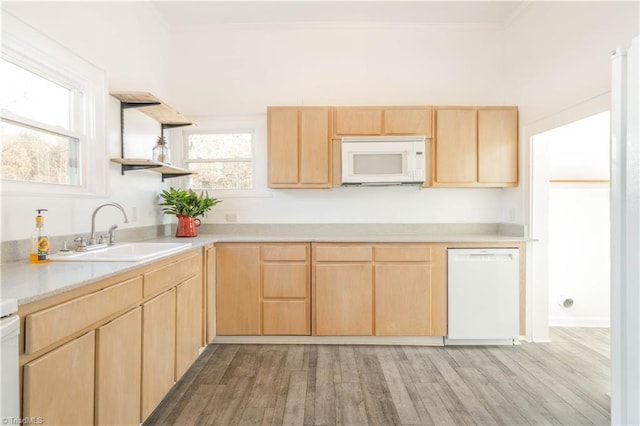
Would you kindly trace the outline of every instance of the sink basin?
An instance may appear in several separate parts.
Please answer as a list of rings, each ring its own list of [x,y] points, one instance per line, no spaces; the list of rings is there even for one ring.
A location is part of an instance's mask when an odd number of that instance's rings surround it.
[[[135,262],[157,258],[176,253],[191,248],[192,243],[147,243],[137,242],[135,243],[121,243],[105,248],[91,251],[81,252],[71,252],[68,254],[54,254],[49,256],[49,259],[55,261],[75,261],[98,262]]]

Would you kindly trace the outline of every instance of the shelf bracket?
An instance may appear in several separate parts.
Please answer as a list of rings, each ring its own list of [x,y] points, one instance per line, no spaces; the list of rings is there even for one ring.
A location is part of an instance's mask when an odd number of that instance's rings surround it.
[[[163,183],[165,179],[179,177],[185,176],[193,173],[162,173],[161,175],[161,179]]]
[[[178,124],[168,123],[161,123],[161,136],[164,136],[164,131],[167,129],[169,129],[181,127],[192,125],[192,123],[182,123]]]
[[[121,101],[121,109],[138,108],[161,105],[161,102],[129,102]]]
[[[148,169],[152,169],[162,167],[162,165],[137,165],[121,164],[122,176],[127,171],[143,170]]]

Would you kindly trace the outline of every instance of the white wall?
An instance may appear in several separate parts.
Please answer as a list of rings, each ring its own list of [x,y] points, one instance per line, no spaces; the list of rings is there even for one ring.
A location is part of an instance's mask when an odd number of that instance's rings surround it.
[[[640,32],[638,2],[529,2],[508,23],[505,32],[505,59],[506,73],[509,77],[508,88],[520,110],[520,184],[518,188],[503,190],[503,211],[515,210],[515,222],[530,224],[534,238],[540,238],[541,242],[533,243],[528,253],[527,287],[527,336],[538,341],[548,340],[548,288],[546,235],[535,234],[536,220],[531,216],[534,182],[531,175],[532,147],[529,141],[533,136],[608,109],[611,84],[611,51],[616,47],[628,45],[628,41]]]
[[[610,323],[610,238],[609,201],[609,164],[610,114],[605,112],[561,127],[546,133],[549,151],[549,179],[554,182],[547,186],[549,198],[548,222],[549,302],[549,323],[553,326],[599,326],[608,327]],[[572,307],[563,307],[559,301],[570,297],[574,302]],[[561,183],[557,181],[584,181],[577,183]]]
[[[583,116],[565,113],[602,95],[608,97],[611,87],[611,51],[617,47],[626,46],[630,40],[640,32],[638,2],[613,2],[529,2],[509,21],[505,31],[505,73],[509,78],[506,90],[513,95],[512,102],[520,107],[520,170],[521,186],[503,191],[503,205],[505,210],[516,209],[516,223],[530,223],[530,145],[529,140],[531,136],[607,109],[594,110],[586,107]]]
[[[608,185],[552,185],[549,190],[549,322],[551,326],[589,326],[608,327],[610,323],[610,255],[609,190]],[[562,307],[558,302],[566,297],[573,300],[573,306],[568,308]]]
[[[487,26],[318,23],[311,24],[281,23],[277,24],[239,24],[181,29],[171,32],[171,98],[184,114],[196,116],[245,115],[266,114],[266,107],[272,105],[319,105],[504,104],[509,102],[502,89],[504,80],[503,33],[501,27]],[[413,188],[344,188],[325,190],[284,190],[266,191],[269,196],[258,198],[228,198],[206,220],[210,222],[224,221],[224,213],[235,212],[240,222],[330,222],[497,222],[501,220],[500,189],[419,189]],[[258,139],[257,162],[266,163],[265,139]],[[224,199],[224,192],[214,194]]]
[[[267,105],[478,104],[518,104],[523,128],[557,111],[608,90],[609,50],[629,39],[637,29],[637,3],[530,3],[506,28],[489,26],[394,24],[237,24],[169,32],[150,4],[143,2],[67,2],[2,2],[2,7],[106,71],[109,90],[147,90],[168,101],[173,106],[188,115],[263,114]],[[277,191],[270,197],[227,200],[219,206],[237,213],[241,222],[304,221],[362,222],[415,221],[482,222],[514,221],[528,224],[528,143],[523,132],[521,155],[521,184],[518,189],[424,190],[377,188],[360,189],[356,199],[350,189],[306,192]],[[105,199],[36,199],[3,197],[2,240],[28,238],[32,225],[31,211],[38,206],[50,207],[48,222],[53,234],[87,231],[91,210]],[[138,221],[129,226],[151,225],[164,221],[154,204],[156,195],[164,186],[152,172],[131,172],[125,177],[119,176],[117,164],[110,165],[110,198],[136,208]],[[109,145],[112,156],[119,155],[117,111],[109,117]],[[223,221],[222,211],[212,214],[207,221]],[[148,124],[152,144],[157,132],[153,124]]]
[[[2,2],[2,8],[105,72],[109,91],[128,90],[149,91],[162,98],[168,95],[168,57],[167,52],[168,32],[163,21],[152,6],[146,3],[92,2],[68,2],[63,5],[53,2]],[[147,172],[131,172],[121,177],[119,165],[109,163],[108,197],[81,197],[2,195],[2,241],[6,241],[29,238],[34,225],[35,208],[48,208],[46,223],[50,233],[54,235],[89,232],[91,213],[96,206],[105,201],[115,201],[124,205],[133,220],[132,208],[136,207],[135,222],[124,226],[120,212],[110,208],[102,210],[97,217],[97,229],[105,229],[116,222],[121,228],[154,225],[163,221],[155,205],[157,193],[163,188],[158,174]],[[126,114],[126,124],[131,132],[125,139],[127,143],[149,144],[144,150],[150,151],[160,130],[159,125],[136,111]],[[120,157],[120,127],[119,102],[109,97],[107,124],[107,141],[110,157]]]

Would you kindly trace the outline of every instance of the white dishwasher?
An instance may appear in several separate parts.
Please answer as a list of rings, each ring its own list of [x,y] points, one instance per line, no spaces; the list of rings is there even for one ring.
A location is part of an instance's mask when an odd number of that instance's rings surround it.
[[[475,248],[473,249],[448,249],[448,334],[444,344],[513,344],[519,333],[519,248]]]

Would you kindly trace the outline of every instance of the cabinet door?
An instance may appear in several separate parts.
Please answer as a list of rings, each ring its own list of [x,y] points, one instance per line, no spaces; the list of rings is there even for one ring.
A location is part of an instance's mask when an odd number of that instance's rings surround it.
[[[390,135],[423,135],[429,138],[432,136],[432,121],[431,117],[432,111],[432,107],[426,107],[422,108],[392,108],[384,110],[384,133]]]
[[[259,335],[261,328],[260,320],[261,316],[260,309],[260,249],[258,245],[219,245],[216,250],[217,295],[216,299],[217,305],[217,335]]]
[[[269,184],[295,184],[299,182],[298,141],[298,108],[270,108],[268,111],[268,125],[269,129],[268,146],[268,176]]]
[[[208,343],[212,342],[216,335],[216,247],[211,247],[206,250],[206,270],[205,274],[206,292],[207,301],[206,306],[206,342]]]
[[[175,380],[177,381],[186,371],[197,358],[199,354],[199,350],[202,345],[203,313],[203,298],[202,277],[198,275],[177,286],[176,291],[176,359]]]
[[[480,183],[491,183],[514,184],[518,182],[518,130],[517,109],[479,109],[478,114],[478,179]]]
[[[337,135],[378,135],[382,134],[382,109],[378,108],[359,108],[345,107],[343,108],[335,108],[335,123]]]
[[[175,354],[176,294],[176,290],[174,288],[143,304],[142,389],[141,420],[145,419],[153,410],[173,385],[175,372]]]
[[[140,425],[141,371],[142,339],[142,308],[139,307],[98,328],[97,333],[96,403],[96,415],[95,424],[100,425]]]
[[[314,335],[373,335],[373,320],[372,313],[373,307],[372,268],[371,263],[317,263],[315,267],[314,310]]]
[[[477,152],[476,129],[476,111],[472,109],[437,109],[436,116],[435,161],[435,183],[475,183],[477,179]]]
[[[23,371],[23,417],[31,418],[40,417],[48,424],[69,424],[86,425],[94,423],[94,382],[95,360],[95,332],[92,331],[68,343],[25,365]]]
[[[422,336],[429,335],[431,327],[430,321],[431,293],[431,266],[427,263],[408,264],[404,263],[378,263],[375,267],[375,334],[381,336]]]
[[[330,176],[331,168],[330,113],[330,108],[302,108],[300,115],[300,184],[325,184],[329,186],[331,182]]]

